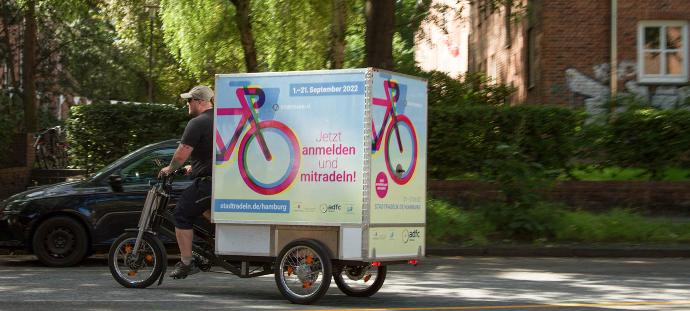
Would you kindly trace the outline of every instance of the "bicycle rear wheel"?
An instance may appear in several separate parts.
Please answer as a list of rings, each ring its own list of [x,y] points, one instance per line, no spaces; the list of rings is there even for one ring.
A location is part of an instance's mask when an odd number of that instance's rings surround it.
[[[335,282],[340,290],[348,296],[359,297],[368,297],[373,295],[379,291],[385,281],[387,270],[386,266],[374,267],[370,265],[368,266],[342,266],[333,274]]]
[[[263,146],[259,139],[257,129],[253,127],[247,131],[240,144],[238,154],[238,164],[241,177],[250,188],[257,193],[265,195],[271,195],[279,193],[288,188],[292,183],[297,175],[300,163],[300,155],[299,144],[296,136],[289,127],[279,121],[269,120],[258,123],[261,133],[266,145]],[[266,159],[263,151],[264,146],[271,153],[272,158]]]

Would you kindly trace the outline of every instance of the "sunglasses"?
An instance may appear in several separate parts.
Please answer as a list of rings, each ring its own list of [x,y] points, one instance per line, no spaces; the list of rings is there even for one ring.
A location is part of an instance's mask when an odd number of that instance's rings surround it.
[[[188,104],[194,101],[199,100],[200,99],[190,98],[188,99],[187,99],[186,103]]]

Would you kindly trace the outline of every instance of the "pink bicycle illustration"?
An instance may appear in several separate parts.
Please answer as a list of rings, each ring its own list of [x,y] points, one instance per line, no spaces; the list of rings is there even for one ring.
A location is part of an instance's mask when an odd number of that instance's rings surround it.
[[[241,118],[228,145],[226,145],[220,132],[216,128],[216,144],[220,152],[216,156],[216,161],[220,164],[229,160],[236,145],[246,126],[249,124],[249,128],[241,139],[238,151],[238,166],[240,175],[249,188],[257,193],[265,195],[272,195],[280,193],[289,187],[296,177],[300,164],[300,156],[298,139],[292,130],[282,122],[271,120],[260,121],[258,110],[264,105],[266,98],[265,92],[261,88],[244,86],[236,89],[235,93],[241,105],[239,108],[217,108],[217,116],[241,115]],[[289,154],[289,159],[278,159],[272,154]]]
[[[400,95],[400,89],[398,83],[392,80],[384,80],[384,89],[387,98],[373,98],[372,104],[386,107],[386,109],[381,126],[377,134],[372,117],[372,131],[374,139],[372,143],[372,153],[378,152],[385,136],[384,152],[386,166],[389,175],[394,182],[400,185],[403,185],[410,181],[414,173],[416,165],[418,152],[418,146],[416,134],[414,127],[410,119],[403,114],[397,114],[397,105]],[[395,132],[397,146],[391,146],[392,141],[391,136]],[[407,133],[407,136],[401,136],[401,132]],[[393,163],[395,159],[399,163]],[[396,154],[392,155],[393,152],[397,152]]]

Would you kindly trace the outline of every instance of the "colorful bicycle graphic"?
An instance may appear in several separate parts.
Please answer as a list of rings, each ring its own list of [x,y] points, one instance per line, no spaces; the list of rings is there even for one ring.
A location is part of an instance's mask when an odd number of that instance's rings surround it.
[[[372,145],[372,153],[379,152],[384,136],[386,142],[384,146],[385,161],[389,176],[399,185],[403,185],[410,181],[415,171],[418,153],[418,144],[415,129],[410,119],[403,114],[397,114],[397,106],[400,95],[400,88],[397,82],[393,80],[385,80],[383,84],[386,98],[373,98],[372,105],[382,106],[386,107],[386,109],[381,126],[377,134],[372,117],[372,131],[374,138]],[[391,146],[391,135],[395,132],[397,146]],[[401,136],[402,129],[410,136]],[[399,152],[393,158],[391,153],[396,151]],[[399,163],[392,161],[397,159]]]
[[[275,120],[260,121],[258,110],[265,104],[266,95],[263,89],[253,86],[244,86],[236,89],[235,93],[241,105],[239,108],[217,108],[217,116],[241,115],[241,118],[228,145],[226,145],[220,132],[216,129],[216,142],[219,152],[215,157],[218,164],[229,160],[236,145],[245,128],[249,123],[249,128],[241,139],[238,151],[238,166],[240,175],[249,188],[257,193],[265,195],[272,195],[280,193],[289,187],[297,175],[300,164],[299,142],[293,131],[283,123]],[[273,154],[289,154],[289,159],[277,159]],[[277,170],[281,174],[274,174]],[[258,144],[252,144],[255,140]]]

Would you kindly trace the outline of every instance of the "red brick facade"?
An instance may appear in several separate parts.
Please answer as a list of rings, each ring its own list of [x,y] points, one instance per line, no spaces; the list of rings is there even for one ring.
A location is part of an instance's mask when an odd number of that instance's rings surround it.
[[[469,68],[487,73],[496,77],[498,81],[515,85],[519,89],[513,102],[522,102],[552,104],[564,104],[578,106],[592,102],[600,102],[609,96],[610,89],[611,37],[611,0],[521,0],[529,8],[520,14],[521,18],[513,20],[511,28],[506,27],[506,8],[501,7],[491,13],[482,13],[480,6],[487,1],[475,1],[471,9],[472,31],[470,35],[470,53]],[[668,83],[641,82],[638,78],[638,33],[641,23],[648,21],[674,21],[684,23],[690,22],[690,0],[617,0],[617,52],[618,93],[628,93],[638,95],[662,106],[670,100],[684,100],[690,93],[687,81]],[[684,69],[688,70],[688,49],[687,44],[682,52]],[[532,48],[533,83],[529,83],[530,44]],[[506,34],[509,28],[511,32],[508,39]],[[510,46],[504,43],[510,41]]]

